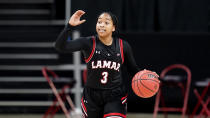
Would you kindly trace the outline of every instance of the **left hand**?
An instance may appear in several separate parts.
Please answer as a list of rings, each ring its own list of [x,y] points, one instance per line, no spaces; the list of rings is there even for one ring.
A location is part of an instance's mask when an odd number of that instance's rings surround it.
[[[153,72],[159,79],[159,75],[155,72],[150,70],[144,69],[145,70],[140,70],[145,73],[146,72]]]

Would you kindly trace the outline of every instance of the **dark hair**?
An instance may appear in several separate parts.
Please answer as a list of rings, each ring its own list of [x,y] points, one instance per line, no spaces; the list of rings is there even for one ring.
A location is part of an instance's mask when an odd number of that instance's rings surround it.
[[[114,37],[115,36],[119,34],[118,23],[118,17],[117,19],[116,14],[115,16],[112,12],[108,11],[109,12],[105,11],[107,12],[102,12],[98,17],[98,19],[100,15],[105,14],[109,14],[112,20],[113,24],[115,27],[115,31],[113,33]]]

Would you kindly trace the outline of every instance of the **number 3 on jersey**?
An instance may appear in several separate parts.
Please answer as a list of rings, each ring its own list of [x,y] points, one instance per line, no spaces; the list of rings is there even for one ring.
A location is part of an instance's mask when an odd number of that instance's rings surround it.
[[[106,84],[108,80],[108,72],[102,72],[102,75],[103,79],[102,77],[101,82],[102,84]]]

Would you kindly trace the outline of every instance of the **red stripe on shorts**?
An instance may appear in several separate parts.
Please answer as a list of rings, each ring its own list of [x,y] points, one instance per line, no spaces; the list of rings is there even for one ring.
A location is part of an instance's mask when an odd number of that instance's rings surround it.
[[[111,113],[107,114],[104,114],[104,118],[113,116],[117,116],[121,117],[126,118],[126,115],[125,115],[121,113]]]
[[[81,102],[83,107],[85,111],[86,113],[87,111],[87,110],[84,104],[83,99],[82,97]]]

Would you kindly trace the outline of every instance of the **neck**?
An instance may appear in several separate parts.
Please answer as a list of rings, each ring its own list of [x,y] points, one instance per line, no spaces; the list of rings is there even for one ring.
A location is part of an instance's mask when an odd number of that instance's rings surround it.
[[[110,45],[112,44],[113,39],[111,35],[107,37],[100,37],[99,35],[99,40],[104,44],[109,46]]]

